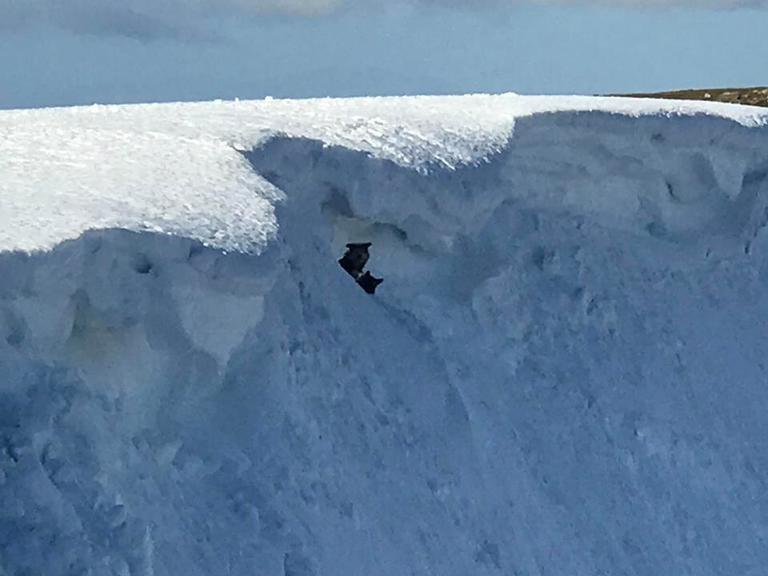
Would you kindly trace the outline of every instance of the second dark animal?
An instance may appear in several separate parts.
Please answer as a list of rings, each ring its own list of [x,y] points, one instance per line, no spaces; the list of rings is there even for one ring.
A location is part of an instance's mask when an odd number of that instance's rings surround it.
[[[358,285],[367,293],[370,294],[374,294],[376,289],[383,281],[383,279],[373,277],[370,272],[365,271],[357,280]]]

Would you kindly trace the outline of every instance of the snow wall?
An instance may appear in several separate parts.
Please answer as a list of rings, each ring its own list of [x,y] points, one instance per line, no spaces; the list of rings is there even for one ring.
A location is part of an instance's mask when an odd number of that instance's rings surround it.
[[[709,115],[632,117],[601,112],[559,112],[518,119],[510,142],[480,164],[415,170],[365,153],[300,137],[273,137],[243,154],[254,170],[284,193],[276,208],[277,231],[259,254],[228,253],[179,236],[113,229],[91,231],[44,252],[0,253],[0,575],[255,575],[274,576],[515,575],[763,575],[768,564],[768,230],[768,130]],[[375,296],[365,294],[336,263],[348,241],[372,241],[369,269],[385,280]]]

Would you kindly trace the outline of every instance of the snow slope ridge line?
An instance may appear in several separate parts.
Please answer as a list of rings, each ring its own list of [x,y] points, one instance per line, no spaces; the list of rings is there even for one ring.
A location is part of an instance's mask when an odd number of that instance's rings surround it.
[[[600,112],[541,114],[519,119],[510,143],[480,164],[446,168],[439,163],[425,165],[417,172],[390,161],[315,140],[290,137],[274,137],[246,155],[257,172],[286,194],[288,204],[304,203],[338,211],[340,220],[358,219],[355,231],[338,232],[334,246],[337,251],[347,242],[373,233],[358,228],[384,226],[398,231],[420,250],[450,248],[458,238],[470,236],[499,210],[511,204],[527,210],[559,213],[585,225],[683,244],[715,237],[739,243],[753,236],[762,225],[767,201],[765,190],[768,167],[768,128],[748,128],[724,119],[697,116],[673,119],[655,116],[634,118]]]
[[[0,112],[0,250],[45,250],[88,229],[124,228],[188,236],[220,249],[259,252],[275,234],[274,204],[282,196],[248,168],[234,149],[249,151],[276,135],[312,139],[362,152],[422,171],[431,167],[452,169],[485,161],[507,147],[516,119],[553,112],[572,115],[597,110],[629,117],[652,116],[664,117],[698,115],[727,118],[743,126],[764,126],[768,120],[765,110],[712,103],[679,102],[587,97],[527,97],[512,94],[495,96],[379,98],[336,100],[229,102],[88,107]]]

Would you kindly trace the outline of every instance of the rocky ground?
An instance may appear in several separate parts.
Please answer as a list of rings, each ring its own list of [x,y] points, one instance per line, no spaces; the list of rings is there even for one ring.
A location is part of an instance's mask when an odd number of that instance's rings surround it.
[[[753,88],[698,89],[638,94],[626,94],[626,96],[656,98],[714,101],[768,107],[768,87],[751,87]]]

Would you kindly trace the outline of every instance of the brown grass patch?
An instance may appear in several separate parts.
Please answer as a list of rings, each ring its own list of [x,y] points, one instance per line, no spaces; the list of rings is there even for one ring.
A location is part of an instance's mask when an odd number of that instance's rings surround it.
[[[713,101],[747,105],[768,107],[768,87],[751,87],[753,88],[697,89],[673,91],[653,93],[631,94],[622,94],[621,96],[649,98]]]

